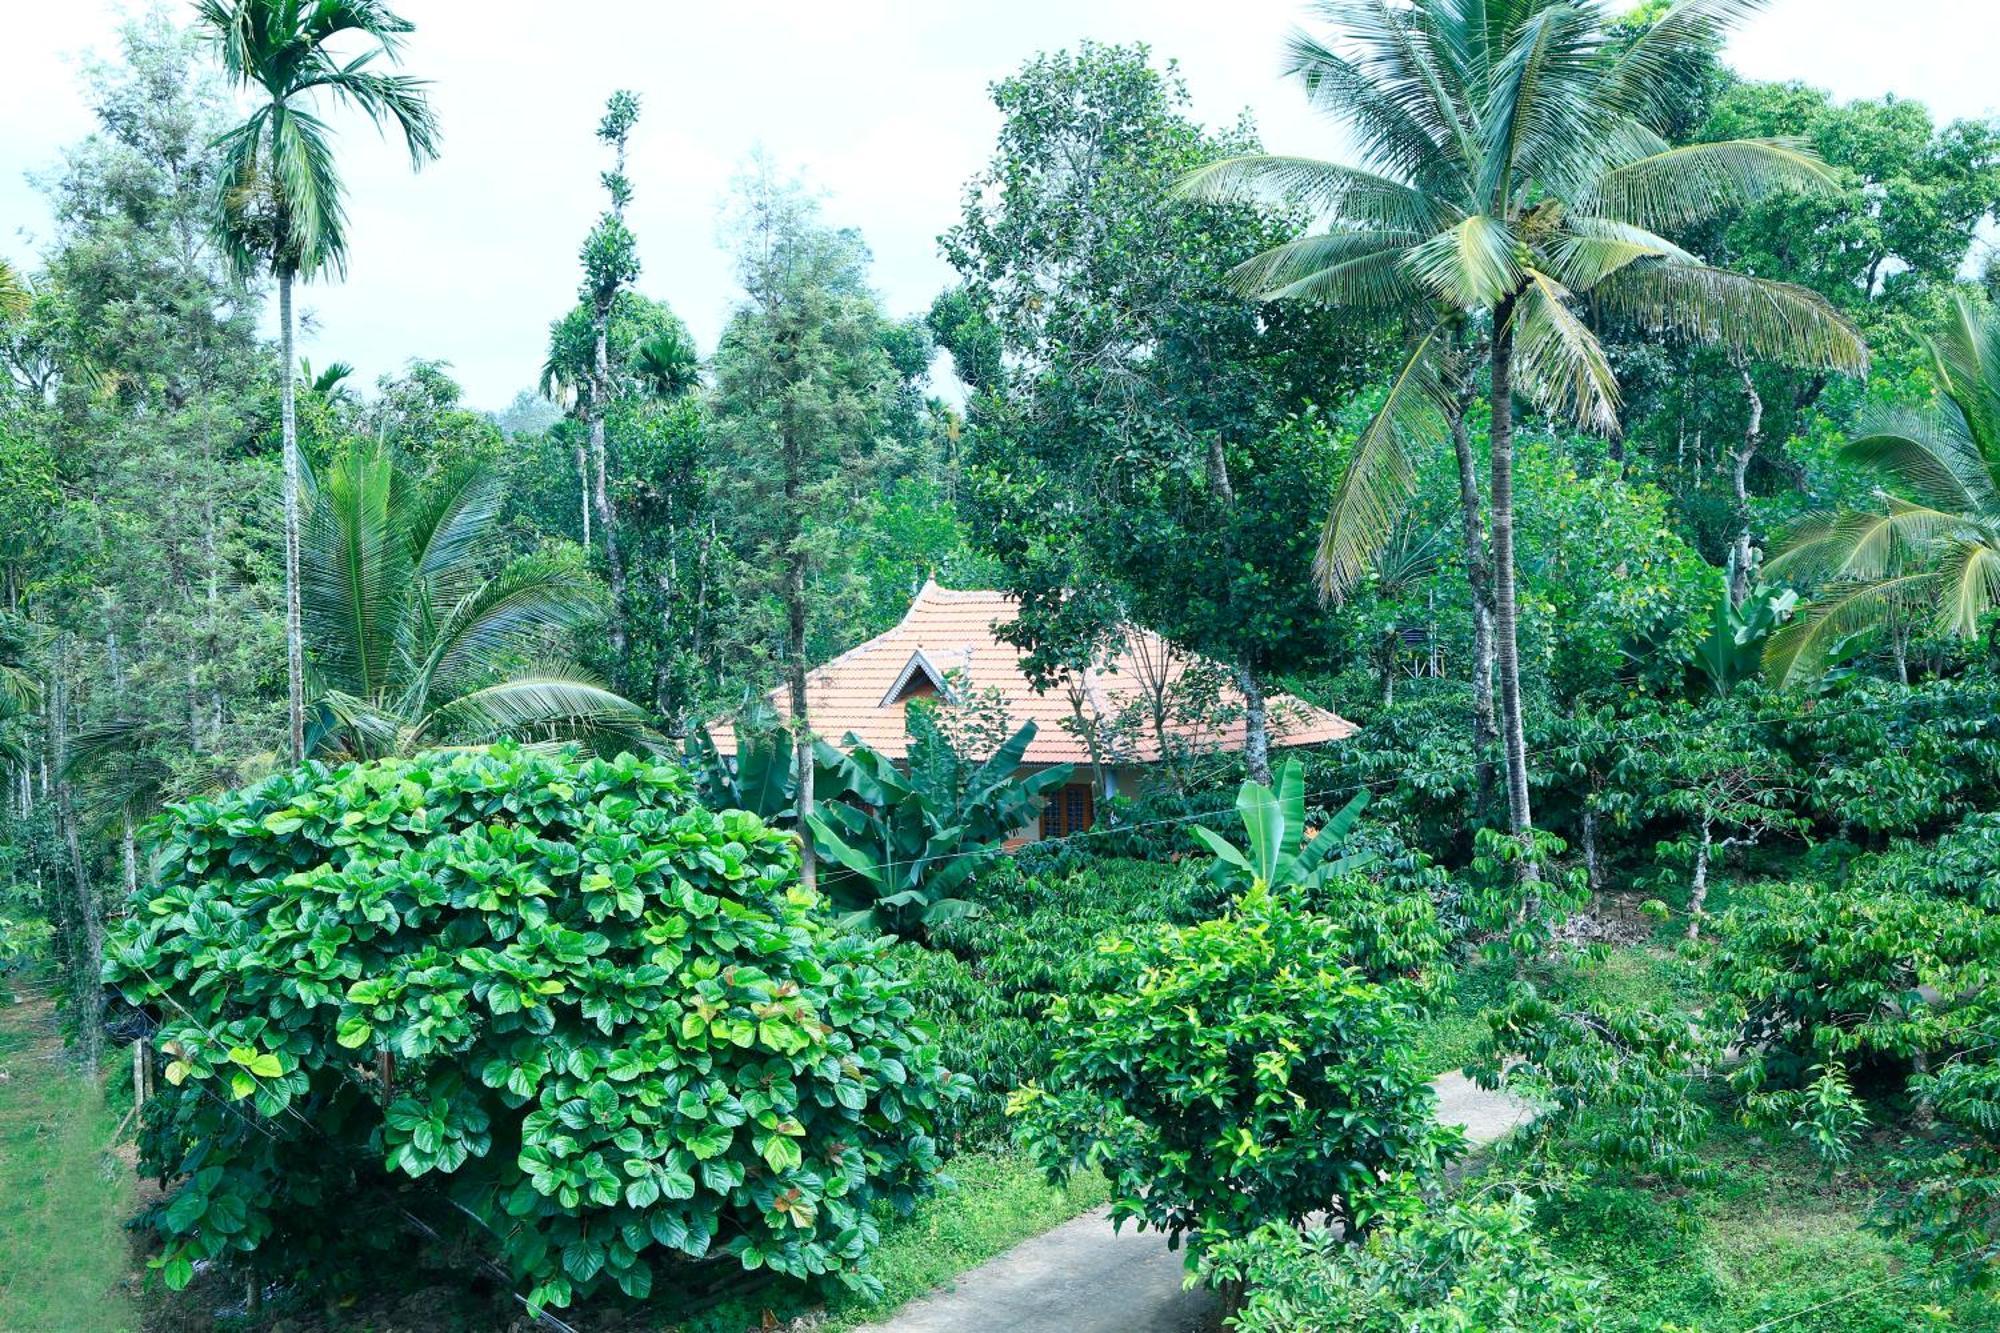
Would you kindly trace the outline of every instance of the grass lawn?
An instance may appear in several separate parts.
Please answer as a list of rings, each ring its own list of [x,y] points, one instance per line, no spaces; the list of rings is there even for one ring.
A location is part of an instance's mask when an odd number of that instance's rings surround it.
[[[48,1003],[0,1006],[0,1330],[62,1330],[66,1333],[115,1333],[140,1327],[137,1312],[125,1283],[131,1268],[130,1248],[121,1224],[131,1208],[131,1168],[106,1150],[117,1123],[99,1091],[65,1064]]]
[[[1931,1327],[1990,1333],[2000,1329],[2000,1309],[1986,1297],[1941,1302],[1903,1281],[1920,1258],[1915,1250],[1864,1225],[1876,1192],[1866,1181],[1868,1155],[1858,1153],[1855,1168],[1826,1176],[1803,1147],[1725,1123],[1713,1133],[1703,1152],[1720,1171],[1716,1183],[1677,1195],[1625,1186],[1600,1186],[1543,1209],[1543,1220],[1559,1253],[1607,1280],[1610,1331],[1782,1329],[1783,1333],[1893,1333]]]

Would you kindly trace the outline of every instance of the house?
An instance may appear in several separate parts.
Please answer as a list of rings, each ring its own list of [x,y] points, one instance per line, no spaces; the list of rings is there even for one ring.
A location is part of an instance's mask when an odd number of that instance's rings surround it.
[[[1160,762],[1164,745],[1175,752],[1242,748],[1244,736],[1243,697],[1231,681],[1203,693],[1214,706],[1195,717],[1155,705],[1174,698],[1191,671],[1222,674],[1216,664],[1176,647],[1151,631],[1128,627],[1124,649],[1066,689],[1061,684],[1037,693],[1020,668],[1020,649],[996,636],[995,629],[1017,620],[1019,607],[1005,593],[986,590],[948,590],[928,581],[896,627],[814,669],[807,677],[808,713],[814,733],[839,742],[850,734],[894,760],[908,757],[905,705],[910,699],[962,692],[973,698],[993,693],[1003,699],[1012,726],[1032,720],[1038,728],[1024,758],[1024,771],[1067,763],[1077,767],[1076,779],[1052,795],[1041,816],[1040,836],[1060,836],[1089,829],[1096,817],[1092,754],[1075,723],[1078,716],[1093,722],[1124,717],[1125,725],[1109,754],[1100,749],[1106,793],[1136,792],[1148,768]],[[1290,696],[1278,695],[1267,700],[1272,749],[1322,743],[1352,735],[1355,724]],[[720,725],[709,728],[720,752],[733,755],[734,733]],[[787,691],[781,687],[770,698],[781,719],[789,714]]]

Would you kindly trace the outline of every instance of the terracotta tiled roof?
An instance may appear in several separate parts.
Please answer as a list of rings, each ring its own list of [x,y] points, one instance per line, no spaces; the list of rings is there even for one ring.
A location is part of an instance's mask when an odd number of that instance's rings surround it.
[[[994,637],[994,625],[1013,622],[1019,613],[1013,599],[995,590],[945,590],[927,582],[898,626],[812,670],[807,679],[808,712],[814,733],[837,742],[851,733],[888,756],[900,758],[906,754],[905,708],[896,693],[934,672],[962,677],[966,689],[975,696],[995,687],[1005,694],[1012,724],[1035,721],[1038,731],[1024,759],[1033,764],[1088,762],[1083,742],[1062,725],[1072,714],[1069,696],[1060,685],[1038,694],[1019,668],[1019,649]],[[1141,683],[1159,676],[1175,679],[1197,660],[1148,630],[1127,629],[1127,648],[1111,662],[1088,673],[1084,684],[1099,715],[1108,717],[1145,688]],[[1344,738],[1356,730],[1352,722],[1287,695],[1277,695],[1268,700],[1273,747],[1301,746]],[[1198,739],[1209,747],[1240,748],[1243,740],[1242,695],[1231,685],[1222,690],[1220,701],[1236,719],[1207,729]],[[1138,740],[1129,761],[1152,762],[1159,758],[1157,745],[1149,734]],[[709,726],[719,750],[733,754],[734,738],[725,719]],[[790,714],[785,689],[779,688],[770,698],[781,718]]]

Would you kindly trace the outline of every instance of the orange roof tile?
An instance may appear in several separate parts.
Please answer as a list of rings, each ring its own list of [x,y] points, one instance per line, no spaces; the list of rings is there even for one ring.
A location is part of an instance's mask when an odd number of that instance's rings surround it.
[[[1089,757],[1082,740],[1062,725],[1073,716],[1069,694],[1060,685],[1038,694],[1019,667],[1020,649],[995,637],[994,626],[1018,619],[1018,605],[1001,591],[953,591],[927,581],[898,626],[813,670],[807,677],[808,713],[814,733],[838,742],[851,733],[891,758],[906,756],[905,703],[895,698],[897,687],[933,672],[957,676],[974,696],[996,688],[1004,694],[1013,726],[1033,720],[1038,731],[1024,758],[1030,764],[1085,763]],[[1147,680],[1174,680],[1201,659],[1174,647],[1154,632],[1133,627],[1126,630],[1127,646],[1112,660],[1086,673],[1087,710],[1107,718],[1144,690]],[[1357,730],[1352,722],[1286,694],[1268,699],[1273,747],[1303,746],[1343,738]],[[1220,691],[1220,703],[1235,716],[1192,737],[1187,724],[1169,724],[1170,732],[1210,748],[1240,748],[1243,742],[1242,694],[1230,684]],[[1155,762],[1160,757],[1157,742],[1148,734],[1138,737],[1121,762]],[[719,751],[734,754],[734,738],[724,718],[709,725]],[[787,691],[774,689],[770,700],[781,718],[789,716]]]

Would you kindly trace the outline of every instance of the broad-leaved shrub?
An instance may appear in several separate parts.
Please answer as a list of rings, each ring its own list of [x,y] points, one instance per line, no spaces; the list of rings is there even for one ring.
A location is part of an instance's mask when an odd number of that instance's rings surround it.
[[[1402,1213],[1460,1136],[1434,1123],[1433,1094],[1416,1062],[1413,1026],[1422,996],[1417,980],[1369,978],[1357,965],[1357,943],[1335,920],[1312,910],[1299,889],[1279,895],[1258,883],[1227,916],[1193,925],[1111,937],[1101,946],[1116,973],[1103,993],[1053,1002],[1050,1029],[1057,1050],[1047,1082],[1023,1087],[1009,1101],[1029,1148],[1054,1179],[1078,1167],[1100,1169],[1112,1185],[1114,1222],[1134,1219],[1200,1248],[1271,1222],[1299,1223],[1327,1211],[1357,1230]]]
[[[819,901],[799,887],[793,842],[752,815],[702,809],[681,766],[631,757],[585,762],[504,748],[284,773],[246,790],[175,807],[164,819],[156,887],[135,904],[107,948],[107,977],[158,1018],[166,1082],[148,1109],[142,1165],[171,1191],[152,1215],[168,1285],[185,1285],[198,1261],[251,1256],[268,1276],[323,1277],[358,1246],[401,1244],[407,1214],[462,1221],[472,1252],[498,1258],[534,1302],[559,1306],[610,1283],[641,1298],[661,1272],[710,1255],[803,1278],[829,1274],[865,1288],[879,1200],[905,1206],[929,1188],[938,1169],[932,1125],[964,1080],[945,1072],[881,940],[836,932]]]

